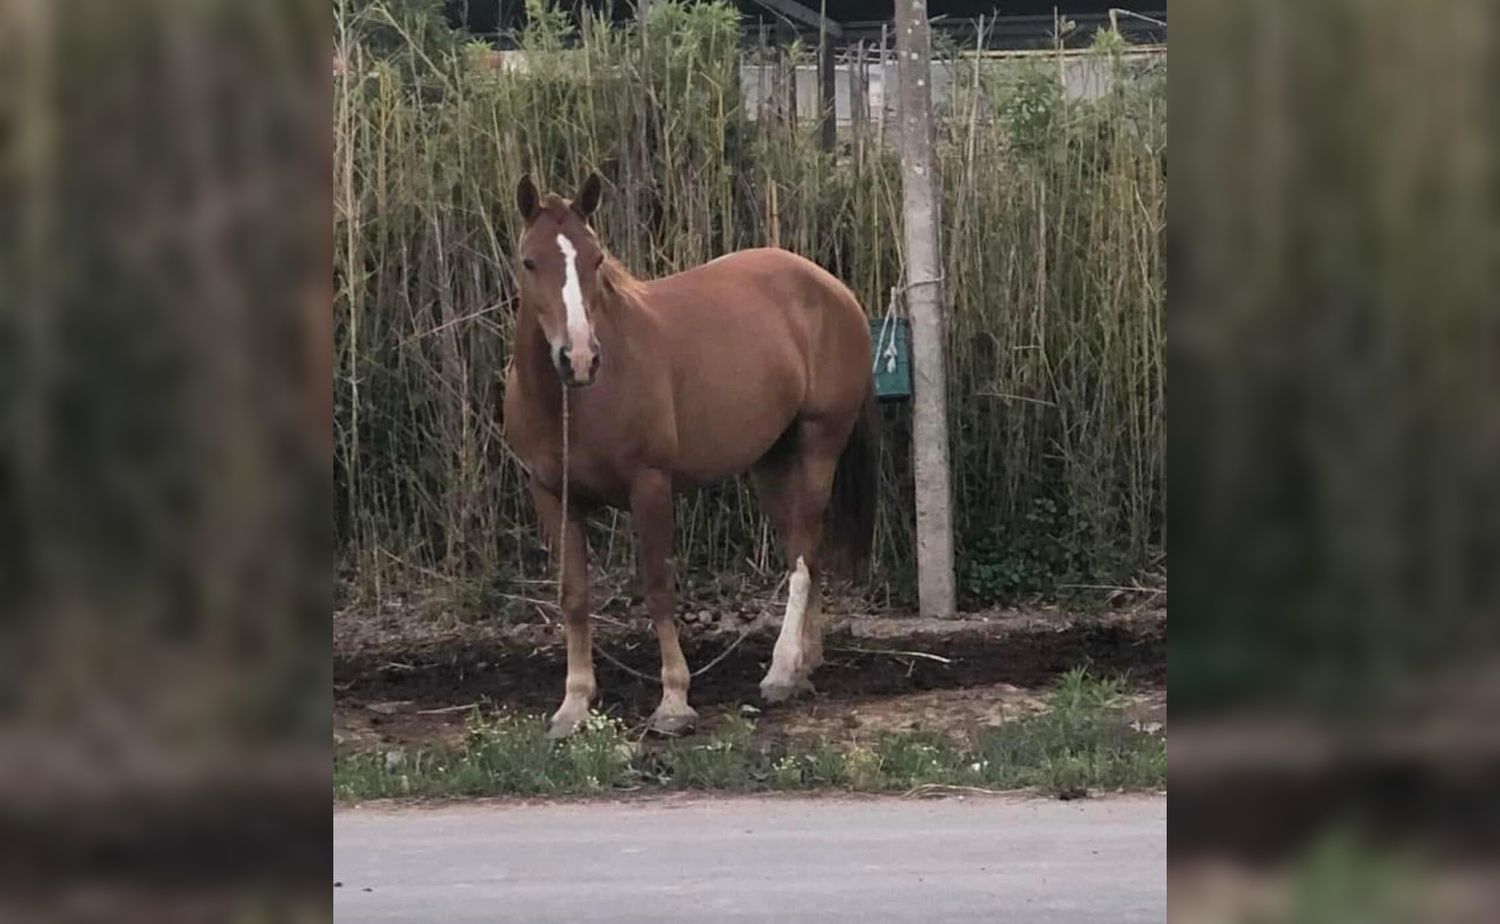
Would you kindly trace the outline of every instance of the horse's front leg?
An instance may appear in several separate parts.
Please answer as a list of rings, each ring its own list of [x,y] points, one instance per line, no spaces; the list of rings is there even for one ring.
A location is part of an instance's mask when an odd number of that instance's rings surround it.
[[[658,637],[661,656],[662,701],[650,720],[652,730],[669,735],[681,734],[691,729],[698,715],[687,701],[690,675],[680,644],[675,616],[675,593],[673,567],[671,559],[675,527],[670,476],[663,472],[651,471],[637,478],[631,489],[630,501],[634,524],[640,541],[642,575],[646,602]]]
[[[531,491],[538,514],[552,551],[554,561],[560,565],[562,586],[561,601],[567,652],[567,673],[563,703],[550,720],[549,737],[560,738],[569,735],[586,718],[596,687],[592,653],[592,643],[588,593],[588,564],[586,535],[576,514],[564,518],[559,498],[532,481]],[[564,532],[566,536],[565,550],[561,548]]]

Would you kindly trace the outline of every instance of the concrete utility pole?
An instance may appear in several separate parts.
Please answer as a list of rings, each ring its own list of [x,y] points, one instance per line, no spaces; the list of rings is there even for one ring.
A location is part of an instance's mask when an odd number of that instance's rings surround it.
[[[948,426],[947,422],[944,293],[938,219],[938,186],[932,156],[930,33],[925,0],[896,0],[896,40],[901,110],[901,154],[903,183],[906,296],[911,321],[914,381],[914,454],[919,606],[922,616],[949,617],[956,615]]]

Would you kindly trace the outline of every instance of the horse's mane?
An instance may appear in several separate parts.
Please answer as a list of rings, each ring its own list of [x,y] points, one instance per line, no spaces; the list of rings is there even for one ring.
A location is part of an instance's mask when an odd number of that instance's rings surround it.
[[[636,277],[617,259],[612,255],[607,253],[599,270],[599,277],[603,288],[613,300],[634,303],[644,294],[644,283]]]

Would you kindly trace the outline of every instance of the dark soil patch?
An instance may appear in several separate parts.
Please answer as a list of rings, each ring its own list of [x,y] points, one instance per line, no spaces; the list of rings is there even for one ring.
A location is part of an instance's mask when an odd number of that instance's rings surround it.
[[[881,714],[880,726],[902,724],[890,714],[911,705],[912,721],[923,725],[942,712],[944,699],[973,700],[975,690],[1039,690],[1066,670],[1084,665],[1098,675],[1127,675],[1133,687],[1158,688],[1165,685],[1165,613],[1127,617],[974,619],[952,622],[848,618],[836,624],[825,640],[826,660],[815,676],[818,692],[815,697],[768,708],[759,702],[758,683],[769,665],[777,627],[756,628],[724,661],[692,682],[692,701],[706,719],[748,703],[765,708],[761,721],[796,731],[810,715]],[[532,626],[423,644],[410,649],[382,646],[334,655],[336,709],[341,735],[402,740],[445,738],[459,734],[466,704],[487,703],[529,713],[550,713],[560,699],[566,657],[553,629]],[[661,688],[596,657],[600,708],[634,722],[648,716],[659,700]],[[601,631],[600,644],[616,658],[649,676],[658,673],[655,637],[644,626],[638,631]],[[683,641],[689,664],[707,664],[738,636],[733,632],[688,632]],[[901,653],[919,652],[942,660]]]

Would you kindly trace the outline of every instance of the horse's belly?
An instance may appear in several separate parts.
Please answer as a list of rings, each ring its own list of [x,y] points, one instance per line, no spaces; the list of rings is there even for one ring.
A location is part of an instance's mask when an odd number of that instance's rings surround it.
[[[731,389],[700,391],[681,408],[678,419],[679,474],[696,483],[717,481],[744,473],[769,452],[795,419],[801,403],[800,385],[783,377],[765,377]]]

